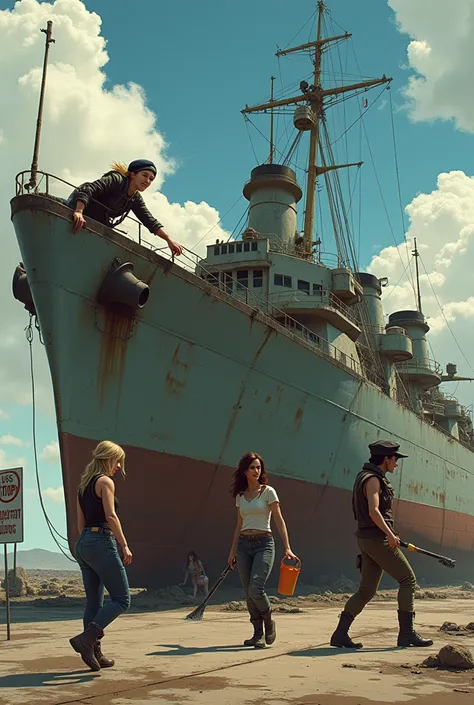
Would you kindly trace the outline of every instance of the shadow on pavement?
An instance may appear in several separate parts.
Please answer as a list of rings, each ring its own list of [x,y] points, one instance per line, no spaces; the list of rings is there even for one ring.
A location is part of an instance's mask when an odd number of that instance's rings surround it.
[[[0,676],[0,688],[23,688],[46,687],[72,685],[89,682],[98,676],[98,674],[92,674],[86,670],[78,670],[67,672],[49,672],[12,674],[4,676]]]
[[[160,647],[168,649],[168,651],[158,651],[145,654],[148,656],[169,656],[173,655],[180,656],[186,656],[201,653],[234,652],[249,651],[253,652],[254,651],[253,647],[246,647],[241,644],[233,645],[220,645],[198,648],[200,647],[185,647],[178,644],[161,644]]]
[[[352,649],[329,647],[318,648],[318,647],[297,651],[293,651],[289,652],[288,656],[307,657],[338,656],[349,656],[361,653],[379,653],[396,651],[400,650],[400,647],[393,646],[395,647],[370,648],[356,649]]]

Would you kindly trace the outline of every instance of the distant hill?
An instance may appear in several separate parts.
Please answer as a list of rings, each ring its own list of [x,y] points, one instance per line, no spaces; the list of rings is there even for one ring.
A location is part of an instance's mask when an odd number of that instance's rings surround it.
[[[17,550],[17,565],[22,566],[25,570],[38,569],[43,570],[76,571],[80,570],[76,562],[73,563],[60,553],[41,549],[33,549],[29,550]],[[13,552],[8,557],[10,569],[13,565]],[[0,566],[3,570],[3,559]]]

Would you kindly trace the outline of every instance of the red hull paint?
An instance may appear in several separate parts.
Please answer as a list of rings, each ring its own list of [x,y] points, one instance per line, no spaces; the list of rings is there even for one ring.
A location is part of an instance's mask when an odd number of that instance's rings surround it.
[[[133,555],[133,563],[127,570],[132,587],[158,586],[176,583],[182,579],[182,567],[187,553],[191,548],[200,554],[212,582],[225,566],[235,524],[235,506],[229,491],[233,469],[222,466],[218,468],[210,463],[133,447],[125,446],[127,479],[116,477],[116,492],[120,503],[118,512]],[[357,577],[354,566],[357,549],[350,491],[275,476],[269,480],[278,492],[290,536],[292,548],[302,559],[301,582],[309,584],[318,584],[343,574],[353,578]],[[474,517],[399,500],[395,508],[396,527],[402,538],[458,559],[458,569],[450,572],[428,557],[416,556],[412,562],[418,575],[427,579],[443,581],[473,579],[472,557],[474,534]],[[77,484],[83,468],[90,459],[92,450],[98,442],[62,433],[60,440],[67,511],[68,533],[71,550],[77,537],[75,510]],[[282,545],[277,535],[277,563],[282,555]],[[271,582],[276,584],[278,572],[277,566],[273,571]]]

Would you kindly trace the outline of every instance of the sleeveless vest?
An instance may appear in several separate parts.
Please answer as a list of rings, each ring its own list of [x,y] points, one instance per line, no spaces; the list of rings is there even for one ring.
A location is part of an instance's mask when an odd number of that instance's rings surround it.
[[[353,489],[352,502],[353,513],[357,523],[357,527],[356,536],[362,538],[372,538],[385,536],[384,532],[376,525],[370,517],[367,497],[365,496],[364,489],[367,481],[372,477],[377,477],[380,481],[381,489],[379,499],[379,510],[388,526],[393,530],[394,526],[392,509],[394,494],[393,488],[383,472],[376,466],[370,463],[366,463],[358,474],[355,480]]]

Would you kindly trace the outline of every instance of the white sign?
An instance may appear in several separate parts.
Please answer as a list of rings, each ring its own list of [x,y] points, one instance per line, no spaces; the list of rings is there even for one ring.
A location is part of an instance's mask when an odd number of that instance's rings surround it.
[[[0,544],[23,542],[23,468],[14,468],[6,470],[0,470]]]

